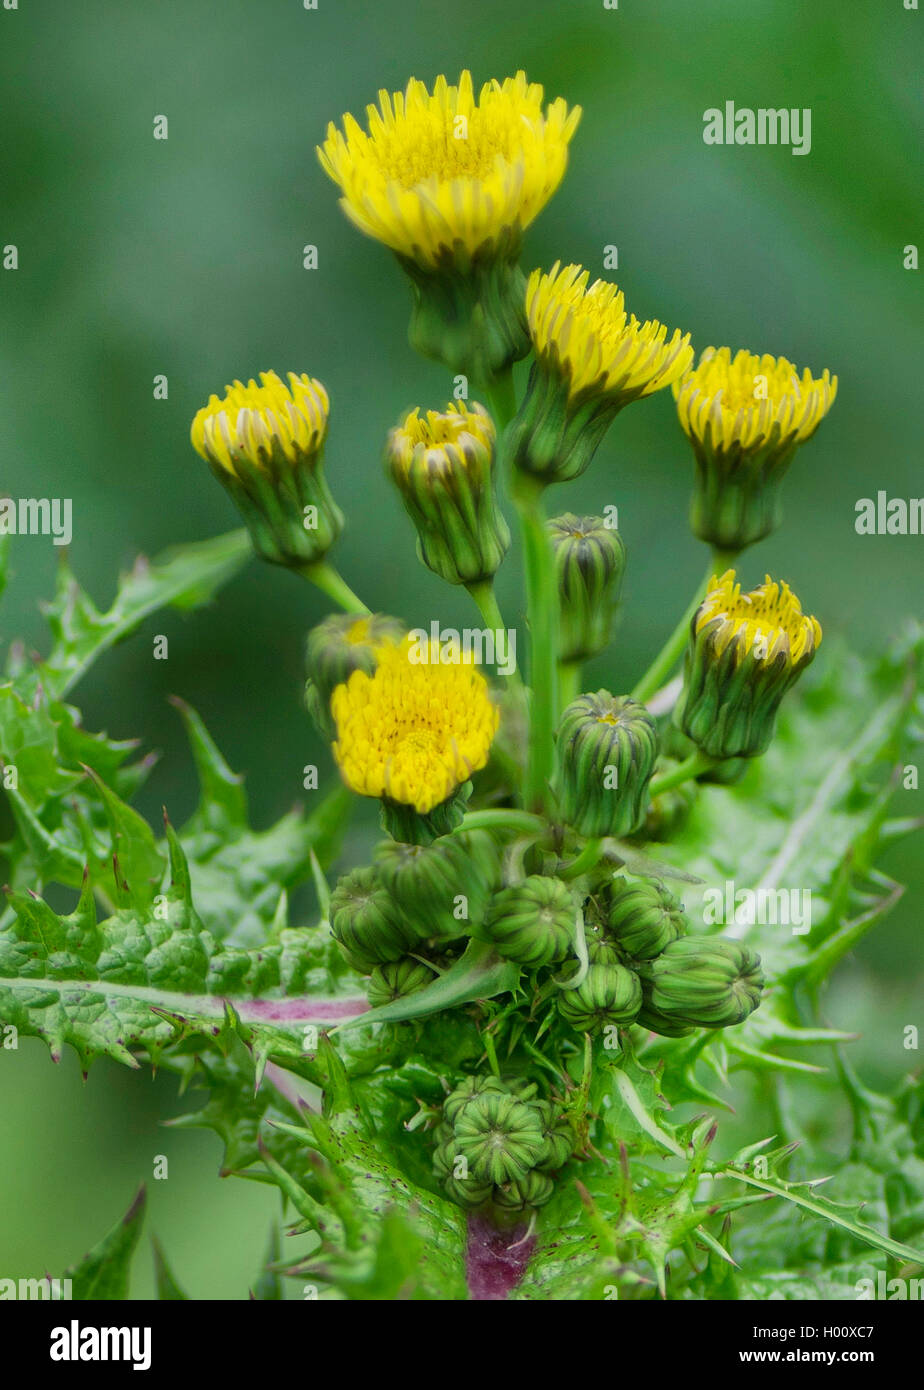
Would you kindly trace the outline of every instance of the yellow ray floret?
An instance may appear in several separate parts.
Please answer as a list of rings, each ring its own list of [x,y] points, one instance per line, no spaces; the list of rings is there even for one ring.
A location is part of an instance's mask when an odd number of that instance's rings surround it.
[[[471,662],[441,663],[437,647],[427,647],[430,661],[412,661],[412,644],[407,641],[399,646],[385,646],[378,652],[378,665],[372,677],[358,670],[334,690],[330,706],[338,731],[333,751],[347,785],[364,796],[388,798],[426,814],[450,796],[455,789],[486,764],[498,721],[498,712],[492,704],[485,679]]]
[[[812,657],[822,640],[821,626],[815,618],[803,615],[799,600],[785,582],[776,582],[767,574],[764,584],[749,592],[742,592],[734,570],[730,569],[720,577],[714,577],[695,619],[695,630],[698,635],[708,624],[716,622],[713,632],[712,645],[716,655],[721,655],[733,642],[736,646],[736,657],[742,659],[749,654],[758,661],[770,664],[782,653],[790,666]]]
[[[445,411],[429,411],[421,417],[418,406],[410,411],[399,426],[391,431],[389,437],[389,456],[407,472],[413,463],[422,464],[428,472],[439,473],[459,462],[463,466],[480,452],[482,457],[493,449],[495,434],[494,423],[484,408],[475,401],[470,407],[463,402],[448,403]]]
[[[797,445],[809,439],[833,404],[837,391],[837,380],[826,368],[818,379],[806,369],[801,373],[785,357],[759,356],[740,349],[733,357],[730,348],[708,348],[702,353],[698,365],[673,387],[681,425],[689,438],[704,441],[709,430],[713,448],[728,450],[734,448],[757,451],[770,441]]]
[[[569,109],[562,98],[543,108],[543,86],[527,82],[525,74],[484,84],[476,100],[470,72],[463,71],[456,86],[439,76],[431,94],[425,84],[412,78],[404,93],[379,92],[379,108],[368,106],[366,132],[350,114],[344,115],[342,132],[331,122],[319,156],[322,166],[343,192],[341,204],[349,218],[364,232],[418,263],[434,266],[459,244],[471,255],[504,233],[518,233],[532,222],[558,187],[566,169],[568,145],[580,117],[580,108]]]
[[[252,379],[246,385],[236,380],[227,388],[224,399],[212,394],[207,405],[197,412],[191,428],[192,444],[202,457],[234,474],[236,460],[242,459],[264,470],[266,457],[276,448],[293,464],[317,454],[323,445],[329,418],[329,397],[323,384],[307,375],[288,374],[288,387],[274,371],[260,373],[261,386]]]
[[[574,264],[560,268],[558,261],[546,275],[537,269],[530,277],[527,289],[527,311],[530,333],[538,354],[551,359],[569,381],[569,399],[583,392],[625,397],[626,403],[670,385],[689,368],[693,356],[689,338],[676,329],[669,340],[667,327],[657,321],[640,322],[625,311],[623,294],[616,285],[599,279],[589,284],[589,272]]]

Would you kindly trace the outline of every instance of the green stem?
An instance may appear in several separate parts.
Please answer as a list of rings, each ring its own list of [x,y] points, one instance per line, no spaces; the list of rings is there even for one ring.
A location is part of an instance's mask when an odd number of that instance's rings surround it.
[[[697,776],[715,766],[721,761],[697,750],[678,765],[671,771],[653,779],[648,790],[653,798]]]
[[[633,690],[632,697],[644,704],[665,684],[686,646],[691,620],[703,601],[704,591],[712,577],[735,563],[738,553],[713,550],[704,579],[697,588],[693,598],[677,625],[651,665]]]
[[[564,867],[558,869],[557,876],[563,880],[570,880],[578,877],[592,868],[599,862],[602,850],[602,838],[594,838],[588,840],[582,850],[572,862]]]
[[[548,827],[542,818],[527,811],[510,808],[489,808],[484,810],[469,811],[464,815],[460,829],[465,830],[480,828],[491,829],[509,829],[534,835],[543,833]]]
[[[507,631],[495,594],[492,581],[485,580],[478,583],[474,583],[466,586],[478,609],[487,628],[493,631]],[[506,678],[511,685],[523,686],[518,671],[515,665],[513,670]]]
[[[554,559],[542,503],[543,485],[527,475],[520,474],[513,481],[513,498],[519,514],[526,572],[527,612],[530,637],[530,708],[527,770],[524,797],[527,808],[542,809],[547,805],[553,766],[554,738],[559,712],[558,672],[558,590]]]
[[[372,611],[365,605],[347,584],[335,567],[324,561],[320,561],[300,567],[300,573],[330,598],[347,613],[368,614]]]
[[[485,391],[498,434],[502,433],[516,412],[517,407],[512,368],[508,367],[505,371],[486,387]]]
[[[582,693],[581,689],[582,663],[578,661],[560,661],[559,666],[559,696],[561,708],[565,708]]]

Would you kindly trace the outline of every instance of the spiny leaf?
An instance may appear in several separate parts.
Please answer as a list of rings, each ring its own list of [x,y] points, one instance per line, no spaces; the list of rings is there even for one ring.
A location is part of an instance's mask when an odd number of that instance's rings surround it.
[[[392,1022],[422,1017],[476,1000],[485,1000],[516,990],[521,971],[517,965],[498,956],[491,945],[472,939],[460,958],[436,980],[411,994],[371,1010],[341,1025],[338,1031],[366,1024]]]
[[[146,1193],[142,1185],[124,1218],[95,1246],[80,1261],[65,1272],[64,1278],[72,1280],[72,1297],[77,1300],[124,1300],[128,1298],[132,1260],[140,1237],[146,1211]]]

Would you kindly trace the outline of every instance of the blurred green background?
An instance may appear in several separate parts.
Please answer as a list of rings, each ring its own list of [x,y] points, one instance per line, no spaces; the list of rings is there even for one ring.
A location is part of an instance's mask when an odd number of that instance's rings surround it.
[[[334,557],[352,584],[376,606],[416,622],[472,623],[465,600],[417,564],[409,525],[379,466],[383,436],[404,406],[446,401],[447,373],[414,357],[406,343],[409,291],[388,253],[349,227],[313,152],[328,122],[407,82],[470,66],[477,82],[523,69],[584,112],[564,186],[527,236],[526,268],[562,257],[603,273],[603,247],[616,244],[629,309],[692,332],[694,342],[769,351],[841,377],[836,407],[787,480],[787,527],[748,556],[744,578],[759,581],[766,566],[790,581],[826,628],[865,653],[878,650],[904,613],[919,611],[924,539],[856,536],[853,505],[860,496],[919,494],[924,334],[919,273],[902,269],[902,247],[921,238],[921,16],[895,0],[845,6],[838,0],[623,0],[615,11],[594,0],[323,1],[311,12],[298,0],[85,0],[79,5],[22,3],[0,13],[2,116],[0,244],[19,247],[19,270],[0,272],[0,492],[73,498],[72,565],[98,602],[109,602],[116,573],[140,552],[229,530],[238,520],[187,440],[193,411],[228,380],[270,367],[320,375],[333,400],[327,471],[350,523]],[[39,1043],[24,1042],[17,1053],[0,1053],[0,1275],[57,1273],[117,1220],[159,1153],[170,1157],[170,1180],[151,1183],[152,1223],[192,1297],[241,1298],[256,1276],[275,1197],[254,1184],[217,1180],[218,1139],[159,1127],[181,1108],[174,1081],[99,1063],[84,1086],[72,1054],[54,1068]],[[76,693],[89,727],[143,739],[164,754],[139,804],[180,821],[193,808],[193,772],[167,694],[180,693],[199,709],[233,766],[245,772],[256,823],[265,825],[301,796],[301,767],[316,760],[332,775],[300,706],[304,631],[326,612],[322,600],[287,574],[253,564],[206,612],[160,618],[106,660]],[[601,683],[624,689],[671,628],[701,572],[702,556],[685,523],[691,462],[667,391],[620,416],[587,476],[552,496],[561,511],[617,505],[631,560],[615,652],[592,671]],[[907,846],[886,864],[912,891],[838,979],[825,1005],[831,1021],[865,1030],[855,1052],[873,1083],[896,1079],[909,1063],[896,1029],[920,1021],[922,869]],[[702,143],[703,111],[732,98],[738,105],[812,108],[812,153],[795,158],[787,148],[713,148]],[[0,635],[45,644],[36,601],[52,589],[56,552],[47,538],[17,539]],[[522,628],[516,552],[499,579],[501,605]],[[150,1261],[139,1259],[134,1293],[151,1293]],[[170,635],[169,661],[152,660],[152,635]],[[305,244],[319,247],[319,269],[302,269]],[[168,116],[169,140],[152,139],[154,116]],[[169,399],[152,398],[157,374],[169,377]]]

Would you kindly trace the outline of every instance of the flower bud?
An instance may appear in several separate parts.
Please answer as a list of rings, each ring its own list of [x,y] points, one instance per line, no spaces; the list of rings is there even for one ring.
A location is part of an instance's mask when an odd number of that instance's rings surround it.
[[[371,973],[367,987],[367,997],[372,1008],[391,1003],[429,985],[437,977],[435,971],[414,957],[408,956],[401,959],[376,966]]]
[[[678,1026],[717,1028],[738,1024],[758,1007],[764,982],[759,957],[738,942],[723,939],[687,937],[673,942],[654,960],[639,965],[638,970],[644,993],[646,1010],[654,1010]]]
[[[669,944],[683,936],[687,925],[682,903],[658,881],[645,879],[630,881],[624,878],[616,878],[606,894],[605,918],[608,931],[621,950],[634,960],[649,960],[660,954]]]
[[[590,965],[584,980],[578,987],[561,991],[558,1000],[558,1011],[567,1022],[581,1032],[597,1032],[608,1026],[628,1026],[634,1021],[642,1002],[642,989],[637,975],[622,965]]]
[[[405,637],[406,627],[400,620],[381,614],[357,617],[353,614],[337,613],[329,616],[309,631],[306,647],[306,665],[307,669],[306,702],[316,724],[325,738],[332,738],[336,732],[330,709],[330,698],[336,686],[346,682],[354,670],[361,670],[371,676],[376,667],[380,648],[385,644],[398,645]]]
[[[588,837],[627,835],[638,828],[644,818],[649,783],[657,758],[658,738],[656,727],[645,706],[629,697],[614,697],[603,690],[580,696],[565,709],[558,729],[556,790],[563,820],[581,835]]]
[[[586,661],[606,649],[610,639],[614,605],[617,599],[625,567],[625,546],[617,530],[607,526],[603,518],[586,516],[580,517],[567,513],[548,522],[557,573],[560,605],[559,648],[560,659],[565,662]]]
[[[470,934],[471,924],[480,921],[490,896],[501,877],[502,851],[495,837],[487,830],[477,829],[442,836],[426,846],[390,841],[383,842],[376,850],[376,864],[381,878],[396,905],[412,920],[422,936],[450,940]]]
[[[588,286],[589,273],[576,264],[562,268],[558,262],[547,275],[534,271],[527,286],[527,318],[536,356],[525,397],[508,433],[508,450],[517,468],[548,483],[573,479],[584,472],[615,416],[628,404],[671,384],[686,370],[693,358],[688,337],[676,330],[668,342],[666,327],[654,321],[642,323],[625,312],[623,294],[613,285],[599,279]]]
[[[571,1156],[575,1145],[574,1134],[570,1125],[556,1105],[550,1101],[537,1101],[535,1104],[540,1116],[543,1133],[547,1146],[547,1154],[537,1166],[543,1171],[554,1172],[564,1166]]]
[[[554,1191],[554,1184],[546,1174],[537,1169],[533,1169],[522,1179],[515,1179],[494,1187],[493,1199],[496,1206],[501,1209],[514,1211],[541,1207],[550,1200]]]
[[[804,617],[798,600],[785,583],[777,583],[767,576],[764,585],[743,594],[732,569],[719,578],[713,578],[705,600],[692,619],[685,664],[683,689],[674,714],[674,723],[707,755],[718,758],[754,757],[764,752],[772,739],[777,711],[783,697],[813,658],[821,639],[821,627],[813,617]]]
[[[471,585],[492,579],[509,547],[510,531],[497,505],[494,471],[495,424],[481,405],[450,402],[444,412],[431,411],[422,419],[416,407],[389,435],[385,456],[386,469],[402,495],[406,509],[418,532],[418,553],[423,563],[449,583]]]
[[[451,1174],[444,1179],[443,1186],[448,1196],[460,1206],[466,1209],[473,1209],[482,1206],[490,1200],[494,1191],[493,1183],[477,1179],[471,1175],[466,1178],[457,1178]]]
[[[506,1091],[502,1082],[492,1074],[483,1075],[468,1076],[447,1096],[443,1104],[443,1116],[450,1126],[454,1125],[460,1114],[473,1099],[489,1091],[502,1094]]]
[[[380,963],[400,960],[415,943],[417,939],[412,927],[400,914],[373,868],[363,867],[353,870],[339,880],[331,896],[329,907],[329,918],[333,935],[340,944],[350,965],[362,973],[367,973]]]
[[[781,522],[780,488],[797,448],[812,436],[836,398],[837,381],[826,369],[818,380],[806,370],[801,375],[787,359],[739,351],[733,357],[729,347],[704,349],[698,364],[672,385],[680,422],[691,443],[696,461],[696,481],[690,513],[694,535],[720,549],[738,551],[770,534]]]
[[[192,444],[233,499],[247,525],[256,552],[266,561],[299,569],[321,561],[343,528],[343,516],[333,500],[322,469],[321,458],[328,425],[329,398],[323,385],[306,375],[288,374],[288,388],[275,371],[260,373],[261,387],[252,379],[244,386],[239,380],[228,386],[223,400],[212,394],[208,404],[197,412],[191,428]]]
[[[519,883],[500,890],[491,898],[482,926],[484,935],[492,941],[501,955],[522,965],[537,968],[565,959],[574,937],[576,909],[572,893],[560,879],[531,875]]]
[[[525,1177],[528,1171],[545,1156],[547,1150],[540,1119],[535,1107],[511,1095],[486,1090],[464,1106],[455,1119],[454,1128],[457,1151],[467,1159],[470,1171],[475,1178],[498,1184]]]

